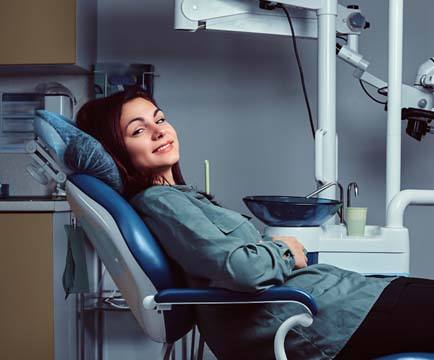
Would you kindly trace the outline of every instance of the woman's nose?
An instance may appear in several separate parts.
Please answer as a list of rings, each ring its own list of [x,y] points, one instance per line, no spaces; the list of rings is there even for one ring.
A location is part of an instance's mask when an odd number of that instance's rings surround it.
[[[158,139],[164,136],[164,132],[165,133],[163,129],[159,128],[157,128],[153,133],[153,135],[154,139]]]

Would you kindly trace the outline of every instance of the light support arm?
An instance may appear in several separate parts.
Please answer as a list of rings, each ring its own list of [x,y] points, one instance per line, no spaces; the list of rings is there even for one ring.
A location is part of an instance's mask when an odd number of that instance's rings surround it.
[[[318,10],[323,8],[324,1],[322,0],[281,0],[283,1],[278,1],[279,3],[287,5],[305,8],[305,9]]]
[[[175,0],[174,29],[188,31],[206,30],[214,30],[259,33],[288,36],[292,36],[291,30],[288,25],[284,12],[264,10],[259,7],[259,1],[221,0]],[[291,8],[291,15],[293,19],[294,30],[296,37],[318,39],[318,25],[317,12],[324,7],[325,0],[286,0],[278,3],[296,7]],[[336,29],[338,33],[354,37],[360,35],[362,29],[351,25],[351,18],[360,14],[360,10],[348,8],[338,4],[337,6]]]
[[[351,49],[347,46],[343,46],[337,45],[337,56],[344,61],[355,68],[353,76],[371,85],[377,89],[383,89],[387,93],[388,84],[384,81],[367,71],[369,63],[361,54]],[[418,74],[416,81],[416,86],[410,86],[402,83],[402,93],[401,108],[419,108],[431,110],[433,106],[432,91],[429,87],[422,87],[417,81],[422,75]]]

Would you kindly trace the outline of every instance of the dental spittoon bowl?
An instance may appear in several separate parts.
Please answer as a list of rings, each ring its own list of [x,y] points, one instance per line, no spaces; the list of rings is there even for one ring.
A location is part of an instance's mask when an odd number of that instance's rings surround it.
[[[257,218],[269,226],[282,227],[310,227],[319,226],[335,215],[342,205],[342,202],[336,200],[321,198],[310,198],[290,196],[247,196],[242,199],[247,207]]]

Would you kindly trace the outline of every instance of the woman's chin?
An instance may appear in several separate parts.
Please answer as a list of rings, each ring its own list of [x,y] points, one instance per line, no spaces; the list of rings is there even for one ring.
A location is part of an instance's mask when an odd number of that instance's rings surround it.
[[[173,154],[164,154],[166,155],[161,154],[161,158],[160,156],[157,161],[154,162],[159,165],[156,166],[162,166],[163,164],[172,165],[179,161],[179,154],[175,154],[175,153]]]
[[[165,154],[161,154],[162,157],[160,158],[165,159],[179,159],[179,152],[175,151],[171,151]]]

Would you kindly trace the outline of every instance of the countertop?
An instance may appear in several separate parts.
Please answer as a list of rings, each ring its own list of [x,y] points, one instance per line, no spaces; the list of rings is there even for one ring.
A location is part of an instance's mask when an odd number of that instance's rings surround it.
[[[0,212],[60,212],[71,211],[69,204],[65,197],[57,198],[52,197],[40,196],[12,196],[5,198],[0,198]]]

